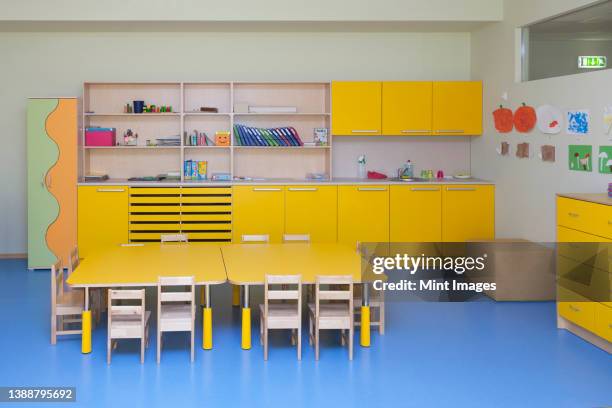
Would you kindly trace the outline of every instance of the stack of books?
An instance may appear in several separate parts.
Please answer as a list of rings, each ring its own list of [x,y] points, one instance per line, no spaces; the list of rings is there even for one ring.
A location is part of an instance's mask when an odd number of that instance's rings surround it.
[[[185,160],[184,165],[184,180],[207,180],[207,161]]]
[[[263,146],[280,147],[284,146],[295,147],[303,146],[304,144],[295,128],[291,127],[269,128],[261,128],[249,127],[235,123],[234,128],[235,143],[239,146]]]
[[[156,146],[180,146],[180,136],[177,135],[173,136],[175,135],[171,136],[164,137],[158,138],[156,138]]]

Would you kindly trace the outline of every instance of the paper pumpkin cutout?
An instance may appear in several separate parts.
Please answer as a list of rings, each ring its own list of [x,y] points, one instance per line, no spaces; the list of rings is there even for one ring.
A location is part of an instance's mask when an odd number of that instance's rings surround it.
[[[560,110],[553,106],[549,105],[543,105],[538,107],[536,112],[537,120],[537,126],[540,131],[545,134],[557,134],[561,131],[563,119],[563,116]]]
[[[541,147],[541,151],[539,155],[540,159],[545,162],[555,162],[556,158],[555,157],[555,146],[551,145],[542,145]]]
[[[516,156],[516,157],[521,158],[529,158],[529,143],[520,143],[517,145]]]
[[[592,145],[570,145],[568,149],[569,153],[568,158],[569,169],[574,171],[591,172],[592,170]]]
[[[500,104],[499,108],[493,111],[494,124],[496,129],[499,133],[508,133],[512,131],[514,126],[513,121],[513,113],[511,109],[505,108]]]
[[[517,131],[521,133],[526,133],[530,131],[534,128],[536,124],[537,118],[536,112],[534,108],[523,103],[514,113],[514,126]]]
[[[590,115],[588,110],[577,110],[573,111],[567,111],[567,133],[571,135],[585,135],[589,133],[590,121]]]

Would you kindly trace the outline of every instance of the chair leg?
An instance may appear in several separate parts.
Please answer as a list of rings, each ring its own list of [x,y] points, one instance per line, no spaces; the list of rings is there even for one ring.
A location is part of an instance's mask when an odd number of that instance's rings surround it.
[[[379,308],[379,333],[380,335],[384,335],[385,331],[385,303],[386,302],[382,301]]]
[[[146,339],[144,335],[141,339],[141,345],[140,350],[141,348],[140,357],[140,361],[142,365],[144,363],[144,359],[145,345]]]
[[[315,360],[319,360],[319,342],[320,334],[318,322],[315,322],[315,330],[314,328],[315,334],[314,332],[315,336]]]
[[[263,318],[263,314],[260,314],[260,345],[264,346],[263,345],[263,324],[264,319]]]
[[[263,339],[264,346],[263,344],[264,350],[264,360],[268,361],[268,331],[267,324],[264,328],[264,335]]]
[[[57,321],[57,317],[54,315],[52,315],[51,318],[51,344],[54,345],[56,344],[57,336],[56,332],[57,330],[57,325],[56,327]]]
[[[107,364],[110,364],[111,362],[111,355],[112,349],[111,345],[112,341],[110,337],[108,337],[107,340]]]
[[[296,345],[296,329],[291,329],[291,333],[290,340],[291,345],[294,346]]]
[[[297,329],[297,359],[300,360],[301,360],[301,328]]]
[[[341,329],[340,338],[340,342],[343,347],[346,345],[346,331],[343,329]]]
[[[158,327],[157,332],[157,364],[161,363],[160,362],[161,340],[162,341],[161,331],[160,331]]]
[[[313,331],[312,316],[309,316],[309,320],[308,324],[309,328],[308,339],[309,345],[312,346],[313,344]]]
[[[354,333],[354,329],[355,328],[351,327],[348,332],[349,332],[348,346],[349,350],[349,360],[353,360]]]
[[[194,329],[192,329],[191,334],[191,354],[190,356],[192,364],[194,361]]]

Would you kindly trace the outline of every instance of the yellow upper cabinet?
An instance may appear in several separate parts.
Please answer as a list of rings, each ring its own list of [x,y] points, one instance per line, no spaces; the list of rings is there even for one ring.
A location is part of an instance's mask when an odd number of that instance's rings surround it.
[[[307,185],[288,185],[285,191],[285,233],[290,234],[309,234],[311,242],[322,243],[336,242],[337,238],[337,186]]]
[[[441,221],[442,185],[390,185],[390,242],[440,242],[442,233]]]
[[[383,82],[382,87],[382,131],[383,135],[394,135],[411,136],[418,135],[431,135],[432,131],[432,82]]]
[[[282,241],[282,236],[284,228],[284,186],[272,185],[259,185],[255,186],[233,186],[233,224],[232,228],[233,234],[233,243],[240,243],[242,235],[269,235],[270,242],[279,243]]]
[[[333,81],[331,86],[332,92],[332,134],[337,136],[350,135],[381,135],[382,120],[381,119],[382,87],[381,82],[337,82]]]
[[[459,81],[461,82],[433,82],[433,131],[435,135],[482,135],[482,82]]]
[[[80,256],[85,257],[95,252],[97,248],[109,245],[116,245],[128,242],[128,186],[79,186],[78,191],[78,243]]]
[[[389,185],[351,185],[351,186],[338,186],[338,242],[356,247],[357,242],[388,242],[389,238]]]
[[[463,242],[467,240],[489,240],[494,239],[494,186],[486,185],[455,185],[443,187],[442,198],[442,241],[447,242]]]

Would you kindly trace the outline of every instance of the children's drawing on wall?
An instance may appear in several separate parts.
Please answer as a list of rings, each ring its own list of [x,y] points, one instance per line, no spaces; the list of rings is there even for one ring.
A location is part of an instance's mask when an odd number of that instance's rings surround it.
[[[592,145],[569,145],[569,156],[568,154],[569,168],[570,170],[588,172],[592,171]]]
[[[612,174],[612,146],[600,146],[599,150],[598,161],[599,172],[603,174]]]
[[[612,136],[612,105],[610,106],[606,106],[604,109],[603,121],[604,125],[604,131],[605,135],[609,137]]]
[[[500,133],[510,133],[513,129],[513,113],[511,109],[505,108],[501,105],[498,106],[500,107],[493,112],[494,123],[496,130]]]
[[[539,158],[544,162],[555,162],[556,158],[555,157],[555,146],[551,145],[542,145],[540,149]]]
[[[567,111],[567,133],[571,135],[584,135],[589,133],[590,121],[590,115],[588,110],[576,110],[572,111]]]
[[[502,156],[509,156],[510,146],[508,142],[501,142],[500,146],[496,149],[497,153]]]
[[[516,157],[521,158],[529,158],[529,143],[519,143],[518,145],[517,143]]]
[[[514,113],[513,123],[516,130],[521,133],[527,133],[531,131],[535,126],[537,121],[537,116],[536,112],[534,108],[523,103]]]
[[[561,111],[555,107],[550,105],[543,105],[538,107],[536,111],[537,121],[537,126],[540,131],[545,134],[558,134],[561,130],[563,119]]]

